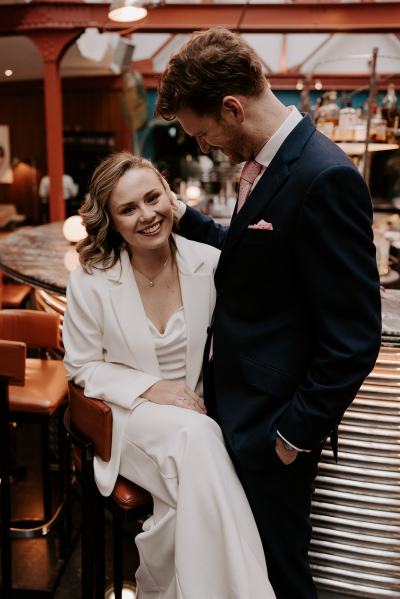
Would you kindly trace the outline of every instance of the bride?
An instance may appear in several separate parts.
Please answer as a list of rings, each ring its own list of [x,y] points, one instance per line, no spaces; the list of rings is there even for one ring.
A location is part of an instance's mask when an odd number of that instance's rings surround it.
[[[107,464],[95,457],[95,476],[100,493],[110,495],[119,474],[149,491],[154,500],[154,511],[136,540],[141,562],[136,575],[140,599],[271,599],[275,597],[268,579],[263,549],[250,508],[225,447],[220,427],[209,417],[202,398],[201,369],[206,333],[214,307],[215,295],[213,276],[220,253],[214,248],[185,239],[174,233],[170,190],[167,183],[150,162],[122,151],[107,158],[94,171],[88,198],[80,210],[88,235],[78,247],[81,266],[70,275],[63,331],[65,362],[69,378],[84,388],[86,395],[104,400],[113,410],[113,435],[111,460]]]

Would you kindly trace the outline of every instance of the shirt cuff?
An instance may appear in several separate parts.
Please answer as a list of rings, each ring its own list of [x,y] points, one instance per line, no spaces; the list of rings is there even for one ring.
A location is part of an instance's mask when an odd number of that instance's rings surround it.
[[[299,452],[303,452],[308,453],[312,451],[311,449],[302,449],[297,447],[290,442],[281,435],[279,431],[277,431],[277,435],[284,441],[294,449]]]
[[[183,202],[179,200],[176,200],[177,204],[176,208],[174,205],[173,210],[175,216],[178,221],[179,222],[181,218],[182,218],[186,211],[186,204]]]

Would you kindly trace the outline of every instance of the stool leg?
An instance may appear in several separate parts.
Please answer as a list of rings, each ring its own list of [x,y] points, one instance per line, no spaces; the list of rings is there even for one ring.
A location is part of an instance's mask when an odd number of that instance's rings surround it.
[[[10,450],[9,418],[8,405],[8,382],[4,379],[0,379],[0,473],[1,481],[0,485],[1,501],[1,525],[0,529],[1,547],[1,555],[2,589],[1,596],[8,597],[11,592],[12,584],[12,570],[11,547],[10,524],[11,515],[10,512],[10,493],[9,472]]]
[[[69,464],[69,455],[67,450],[68,442],[63,423],[63,412],[61,409],[57,420],[58,430],[58,451],[59,481],[59,495],[58,502],[62,505],[59,523],[59,554],[61,559],[65,559],[69,544],[69,537],[70,531],[68,527],[70,523],[68,521],[69,517],[70,503]]]
[[[47,522],[51,519],[52,513],[51,488],[50,469],[49,425],[49,417],[46,416],[43,421],[42,426],[42,485],[43,501],[44,521]]]
[[[95,595],[96,599],[104,599],[105,593],[105,544],[104,525],[105,519],[103,499],[98,490],[95,490],[96,498],[95,507],[96,511],[95,522],[95,538],[96,552],[95,575]]]
[[[114,593],[115,599],[122,599],[123,575],[123,516],[115,510],[113,513],[113,564],[114,586]]]
[[[82,522],[81,526],[82,532],[81,560],[82,574],[82,598],[87,599],[94,599],[94,577],[95,545],[95,533],[94,535],[95,526],[93,505],[95,501],[93,471],[93,465],[92,461],[88,462],[85,449],[81,452],[82,474],[81,486],[82,488]]]

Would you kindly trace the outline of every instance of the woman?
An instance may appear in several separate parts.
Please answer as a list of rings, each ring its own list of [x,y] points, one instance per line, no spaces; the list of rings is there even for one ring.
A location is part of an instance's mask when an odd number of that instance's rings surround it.
[[[109,464],[95,458],[95,474],[98,487],[103,495],[111,494],[118,473],[149,491],[154,499],[154,513],[144,524],[142,533],[135,537],[141,560],[136,576],[141,599],[272,599],[274,595],[269,583],[261,543],[250,509],[224,445],[220,428],[207,414],[201,394],[201,364],[206,332],[214,306],[213,274],[218,260],[218,250],[172,234],[173,220],[170,189],[160,174],[148,161],[124,152],[107,157],[94,171],[89,196],[80,211],[89,236],[78,245],[81,266],[70,277],[63,331],[65,362],[69,378],[84,388],[87,396],[99,398],[111,405],[113,416],[112,456]]]

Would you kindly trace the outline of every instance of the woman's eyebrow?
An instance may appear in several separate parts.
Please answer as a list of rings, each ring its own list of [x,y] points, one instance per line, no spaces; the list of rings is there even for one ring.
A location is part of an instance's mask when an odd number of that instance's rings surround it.
[[[154,194],[154,193],[160,191],[156,188],[154,188],[145,193],[143,197],[145,198],[143,199],[147,199],[150,196]]]
[[[146,192],[143,197],[145,199],[147,199],[156,192],[156,193],[160,191],[159,190],[155,188]],[[123,208],[129,205],[134,204],[134,206],[137,202],[137,200],[127,200],[129,201],[122,203],[124,204],[119,204],[118,208]]]

